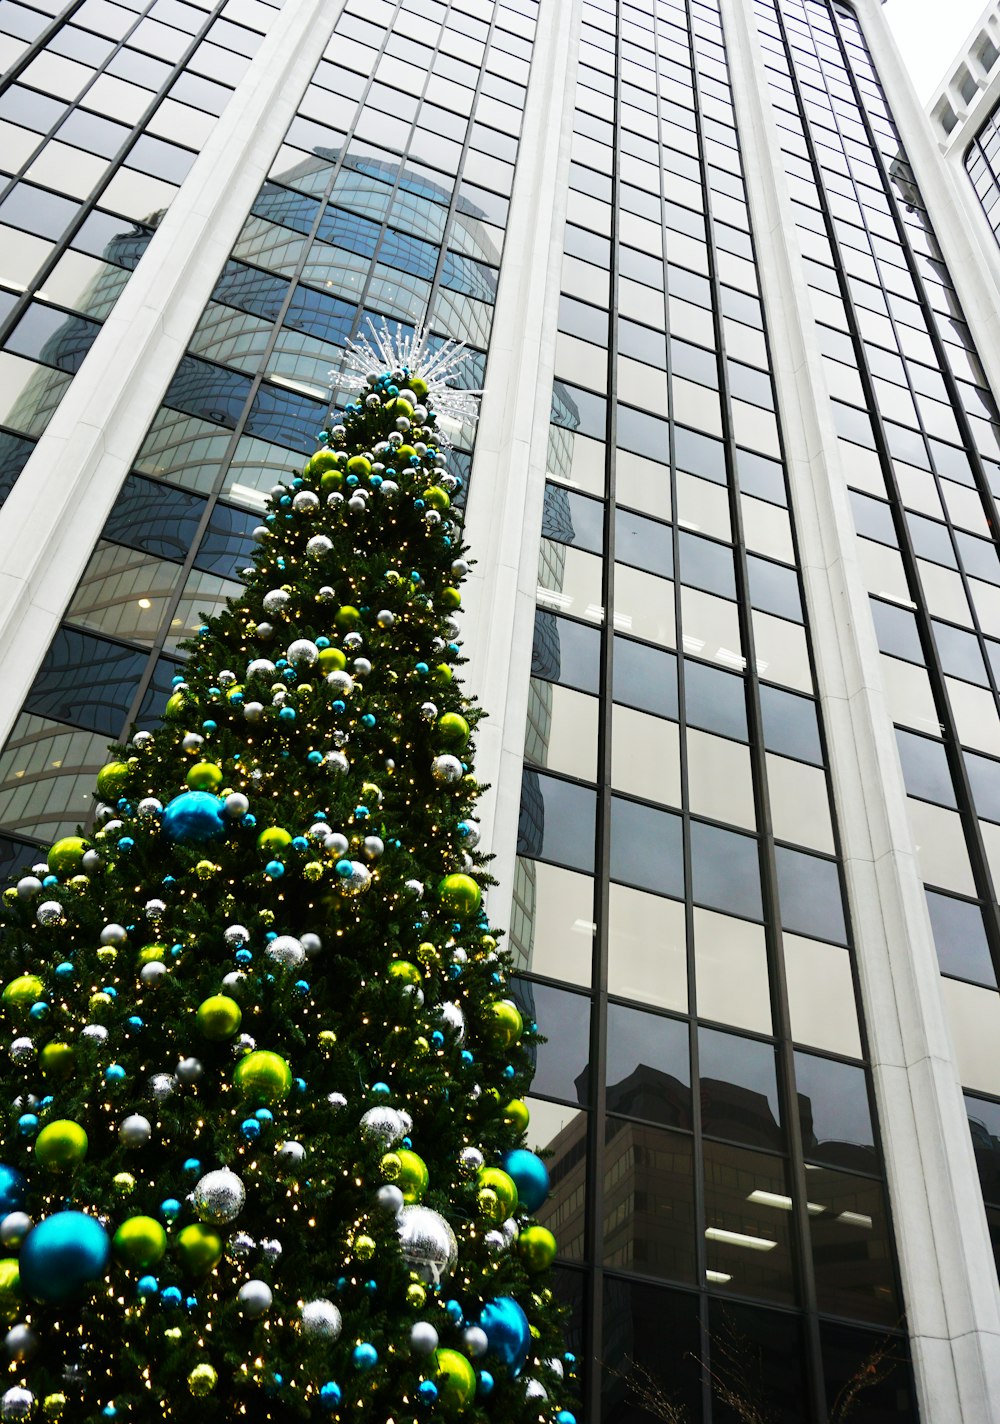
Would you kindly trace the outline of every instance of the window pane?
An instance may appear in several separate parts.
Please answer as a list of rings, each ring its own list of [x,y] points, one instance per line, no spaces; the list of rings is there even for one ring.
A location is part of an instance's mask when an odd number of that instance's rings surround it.
[[[996,976],[990,953],[981,910],[978,905],[932,891],[925,890],[941,973],[996,988]]]
[[[589,1097],[590,999],[583,995],[575,994],[523,979],[515,979],[511,985],[511,996],[518,1005],[526,1021],[535,1021],[546,1042],[532,1045],[528,1053],[535,1068],[531,1092],[564,1099],[573,1103],[587,1104]]]
[[[774,1049],[770,1045],[702,1026],[698,1032],[700,1092],[704,1133],[779,1151],[783,1147]]]
[[[515,869],[515,881],[510,930],[510,944],[516,967],[568,983],[586,986],[590,983],[593,937],[595,931],[593,902],[594,886],[591,878],[541,862],[518,857]]]
[[[757,841],[753,838],[694,821],[691,825],[691,855],[694,899],[705,906],[757,919],[762,917],[759,861]]]
[[[610,1112],[684,1128],[691,1128],[691,1082],[689,1058],[688,1028],[685,1022],[609,1003],[607,1026],[607,1107]]]
[[[527,769],[523,775],[517,849],[519,853],[535,858],[556,861],[572,868],[593,871],[596,818],[596,794],[588,789]]]
[[[892,1252],[882,1184],[821,1168],[808,1172],[809,1220],[819,1309],[827,1313],[894,1326],[899,1323],[900,1308],[893,1279]]]
[[[637,888],[682,898],[684,893],[684,880],[681,818],[674,814],[613,797],[611,807],[610,871],[612,879]]]
[[[791,1211],[784,1161],[768,1155],[706,1140],[703,1145],[705,1172],[707,1262],[709,1286],[715,1290],[731,1290],[740,1294],[794,1303],[796,1291],[790,1243]]]
[[[614,994],[684,1013],[688,1008],[684,905],[679,902],[612,883],[609,890],[608,935],[608,990]]]
[[[879,1168],[864,1069],[797,1051],[795,1057],[796,1090],[804,1153],[808,1161],[818,1161],[846,1169],[875,1173]]]
[[[604,1264],[608,1268],[683,1282],[696,1281],[693,1146],[691,1137],[637,1123],[610,1118],[606,1126],[604,1157]]]
[[[846,933],[840,884],[835,863],[779,846],[775,852],[783,928],[841,943],[845,943]]]
[[[532,655],[532,675],[584,691],[597,693],[600,681],[600,634],[597,629],[557,616],[550,612],[538,609],[535,615],[535,628]]]

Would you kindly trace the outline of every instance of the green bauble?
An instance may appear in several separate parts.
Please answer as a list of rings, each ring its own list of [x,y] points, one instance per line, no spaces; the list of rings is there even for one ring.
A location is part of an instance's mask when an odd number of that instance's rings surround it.
[[[272,855],[287,848],[291,844],[292,838],[291,834],[283,828],[274,826],[265,830],[258,836],[257,843],[259,849],[267,854]]]
[[[389,975],[405,984],[419,986],[422,982],[422,974],[418,967],[411,962],[403,960],[393,960],[389,966]]]
[[[506,1046],[510,1046],[517,1042],[523,1031],[523,1019],[517,1007],[509,1000],[498,1000],[489,1005],[489,1022],[495,1036]]]
[[[397,447],[391,461],[398,468],[407,464],[417,453],[413,446],[405,443]]]
[[[125,791],[130,769],[125,762],[113,761],[103,766],[98,772],[96,783],[98,792],[101,797],[109,801],[117,800]]]
[[[442,745],[451,751],[457,751],[463,749],[468,742],[470,734],[470,728],[466,719],[460,713],[444,713],[436,723],[438,739]]]
[[[473,1399],[476,1391],[476,1374],[473,1366],[467,1357],[454,1349],[442,1348],[435,1351],[433,1356],[434,1378],[438,1387],[440,1401],[445,1410],[451,1412],[462,1412]]]
[[[366,478],[371,472],[372,467],[370,461],[364,455],[357,455],[349,458],[347,462],[346,468],[349,475],[354,475],[360,478]]]
[[[439,896],[444,907],[459,918],[468,918],[477,913],[481,902],[481,891],[476,882],[469,876],[463,873],[454,873],[443,878],[439,885]]]
[[[453,679],[453,675],[451,667],[446,662],[435,666],[431,673],[431,680],[440,685],[450,684]]]
[[[240,1060],[235,1070],[234,1081],[241,1094],[249,1100],[259,1105],[280,1101],[286,1097],[291,1087],[292,1077],[290,1067],[280,1055],[266,1050],[258,1050],[250,1053]]]
[[[321,650],[317,661],[320,671],[326,675],[335,671],[342,671],[346,666],[347,661],[346,656],[340,648],[334,647],[329,647]]]
[[[75,1069],[75,1050],[70,1043],[54,1041],[45,1045],[40,1052],[40,1061],[43,1074],[54,1081],[67,1081],[73,1076]]]
[[[477,1174],[477,1182],[480,1189],[494,1192],[504,1212],[501,1219],[505,1219],[513,1215],[518,1206],[518,1189],[513,1179],[505,1170],[495,1167],[482,1167]]]
[[[39,1163],[53,1171],[61,1171],[73,1168],[85,1159],[88,1148],[88,1135],[82,1126],[70,1120],[56,1120],[42,1128],[35,1141],[35,1157]]]
[[[185,714],[187,703],[186,694],[181,691],[177,691],[168,698],[164,708],[164,717],[170,720],[180,720]]]
[[[430,486],[423,493],[423,498],[426,505],[431,508],[443,512],[450,508],[450,497],[444,489],[438,486]]]
[[[44,988],[42,980],[38,976],[31,974],[22,974],[8,983],[2,992],[2,1001],[7,1008],[21,1012],[27,1011],[32,1005],[43,997]]]
[[[223,1244],[219,1235],[209,1227],[201,1223],[192,1223],[181,1230],[177,1238],[175,1249],[177,1256],[185,1270],[194,1275],[206,1275],[215,1268],[222,1256]]]
[[[15,1319],[22,1309],[22,1300],[20,1284],[20,1274],[17,1260],[13,1258],[0,1259],[0,1318],[9,1321]]]
[[[504,1109],[504,1115],[505,1121],[511,1124],[518,1133],[525,1131],[529,1125],[530,1113],[526,1103],[520,1099],[512,1099]]]
[[[450,610],[457,610],[461,605],[461,593],[456,587],[449,586],[442,589],[440,596],[440,601],[443,607]]]
[[[84,854],[89,848],[89,842],[82,837],[70,836],[56,841],[48,852],[47,865],[52,874],[66,878],[78,873]]]
[[[207,1038],[213,1041],[222,1041],[231,1037],[239,1030],[242,1020],[242,1011],[234,999],[224,995],[214,995],[202,1002],[196,1013],[196,1019],[201,1033]]]
[[[315,477],[329,470],[336,468],[339,462],[339,458],[337,454],[327,449],[323,449],[314,453],[307,463],[304,472],[307,477]]]
[[[223,773],[218,766],[208,762],[199,762],[192,766],[187,773],[185,780],[188,787],[194,790],[210,792],[215,791],[221,784],[223,780]]]
[[[125,1265],[142,1270],[147,1270],[159,1262],[165,1253],[167,1245],[167,1235],[162,1225],[154,1218],[147,1216],[135,1216],[124,1220],[113,1236],[113,1247],[116,1258]]]
[[[360,611],[356,607],[349,605],[342,605],[334,616],[334,624],[340,631],[347,632],[356,628],[361,621]]]
[[[394,1155],[398,1157],[400,1164],[400,1169],[394,1180],[396,1185],[402,1190],[405,1202],[412,1205],[419,1202],[423,1196],[429,1183],[429,1171],[422,1157],[410,1149],[397,1148]]]
[[[418,376],[412,376],[408,378],[408,387],[417,399],[418,403],[423,404],[428,393],[428,386],[426,381],[422,378]]]
[[[546,1228],[536,1224],[522,1230],[518,1239],[518,1251],[527,1270],[532,1273],[540,1273],[550,1266],[556,1254],[557,1244],[554,1235]]]
[[[342,486],[344,479],[343,471],[339,469],[327,469],[322,475],[320,481],[321,490],[328,493],[338,489]]]

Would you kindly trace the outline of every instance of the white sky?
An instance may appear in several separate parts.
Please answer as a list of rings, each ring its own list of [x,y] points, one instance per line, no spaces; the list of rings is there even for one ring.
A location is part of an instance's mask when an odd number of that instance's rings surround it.
[[[947,68],[986,7],[986,0],[888,0],[885,9],[886,16],[911,75],[921,102],[926,102],[935,91]]]

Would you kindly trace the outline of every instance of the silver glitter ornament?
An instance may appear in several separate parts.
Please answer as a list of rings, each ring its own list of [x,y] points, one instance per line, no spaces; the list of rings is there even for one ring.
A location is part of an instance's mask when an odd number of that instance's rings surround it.
[[[348,1105],[346,1096],[338,1092],[333,1092],[328,1095],[327,1100],[328,1104],[333,1111],[339,1111]]]
[[[274,589],[265,594],[262,603],[264,611],[269,614],[279,613],[290,603],[290,596],[284,589]]]
[[[311,666],[317,662],[319,655],[319,650],[315,642],[308,639],[299,639],[292,642],[287,649],[287,660],[294,666]]]
[[[145,730],[140,730],[135,733],[132,739],[132,744],[134,748],[141,749],[147,747],[153,742],[153,734]]]
[[[28,1418],[33,1408],[36,1396],[25,1387],[16,1386],[7,1390],[0,1399],[0,1417],[6,1420],[15,1420]]]
[[[237,1294],[237,1299],[240,1309],[247,1318],[258,1318],[270,1309],[273,1299],[271,1288],[264,1281],[254,1279],[245,1283],[240,1288]]]
[[[395,1109],[385,1106],[376,1106],[366,1111],[360,1119],[360,1132],[365,1140],[378,1143],[383,1150],[387,1150],[400,1141],[405,1134],[405,1130],[400,1114]]]
[[[49,926],[63,922],[63,906],[57,901],[45,901],[37,907],[35,917],[38,925]]]
[[[169,1098],[176,1090],[178,1083],[177,1078],[172,1074],[163,1072],[153,1075],[150,1080],[149,1085],[150,1093],[155,1101],[162,1102]]]
[[[81,1031],[81,1036],[94,1042],[104,1042],[108,1037],[108,1030],[104,1025],[94,1024],[87,1024]]]
[[[548,1398],[547,1392],[543,1384],[538,1379],[528,1378],[525,1383],[525,1399],[542,1401]]]
[[[551,1357],[545,1361],[546,1367],[559,1379],[564,1378],[564,1369],[563,1362],[557,1357]]]
[[[338,888],[341,894],[348,897],[354,897],[368,890],[371,882],[371,875],[367,868],[360,862],[352,860],[350,875],[340,878]]]
[[[314,492],[307,490],[300,490],[292,498],[292,509],[308,514],[314,513],[320,506],[319,498]]]
[[[468,819],[464,823],[464,829],[462,833],[464,843],[469,849],[473,849],[479,844],[481,836],[481,828],[480,823],[474,820]]]
[[[268,659],[255,659],[248,665],[245,676],[246,682],[258,677],[264,680],[273,679],[276,673],[275,664]]]
[[[139,801],[137,808],[137,814],[140,819],[147,821],[154,821],[163,808],[163,804],[158,798],[152,797],[146,797]]]
[[[454,1271],[458,1258],[458,1247],[455,1235],[448,1221],[436,1211],[420,1205],[404,1205],[396,1220],[402,1255],[405,1262],[426,1284],[439,1285]]]
[[[196,1184],[193,1195],[195,1210],[202,1221],[212,1225],[226,1224],[237,1217],[245,1204],[246,1194],[242,1180],[228,1168],[221,1168],[205,1174]]]
[[[439,1341],[438,1333],[431,1323],[426,1321],[418,1321],[411,1327],[410,1336],[410,1346],[414,1353],[420,1355],[430,1355],[437,1349]]]
[[[11,1057],[16,1061],[25,1061],[34,1055],[34,1045],[32,1040],[28,1037],[19,1037],[12,1041],[10,1048]]]
[[[343,639],[343,645],[346,649],[351,650],[360,649],[364,643],[364,639],[362,635],[355,630],[346,634]]]
[[[422,704],[419,710],[422,719],[428,722],[434,722],[438,715],[438,706],[431,701],[427,701]]]
[[[201,747],[205,739],[201,734],[190,732],[184,735],[182,739],[182,746],[183,750],[189,753],[194,753]]]
[[[233,1234],[226,1244],[226,1256],[233,1263],[239,1263],[249,1258],[256,1246],[255,1240],[249,1233],[241,1231]]]
[[[305,961],[305,951],[299,939],[290,935],[282,935],[269,942],[266,948],[266,954],[270,959],[287,967],[296,967]]]
[[[344,670],[335,670],[327,675],[326,682],[337,697],[347,697],[354,689],[354,679]]]
[[[465,1015],[459,1004],[454,1002],[446,1002],[440,1005],[439,1013],[442,1024],[452,1031],[457,1042],[462,1043],[465,1037],[466,1027]]]
[[[132,1114],[124,1119],[119,1128],[119,1139],[126,1147],[137,1147],[145,1145],[149,1141],[152,1131],[151,1124],[147,1118],[139,1114]]]
[[[451,785],[460,780],[463,774],[462,764],[457,757],[450,754],[444,754],[433,758],[431,765],[431,774],[434,781],[441,785]]]
[[[424,883],[416,879],[409,879],[404,884],[404,890],[412,897],[418,900],[422,900],[424,893]]]
[[[324,1340],[332,1343],[338,1339],[342,1330],[342,1317],[338,1307],[326,1298],[318,1298],[302,1304],[300,1322],[302,1331],[306,1336]]]
[[[346,774],[350,768],[350,764],[346,756],[339,752],[329,752],[324,759],[324,765],[332,772],[338,775]]]
[[[154,898],[147,901],[144,907],[145,914],[151,920],[155,922],[162,918],[166,911],[166,903],[160,899]]]
[[[227,927],[223,933],[223,938],[226,944],[234,948],[240,948],[245,946],[249,943],[251,936],[250,930],[245,926],[238,924],[234,924]]]
[[[266,1263],[270,1265],[275,1265],[280,1259],[283,1249],[281,1243],[277,1239],[269,1238],[261,1241],[261,1249],[262,1255]]]

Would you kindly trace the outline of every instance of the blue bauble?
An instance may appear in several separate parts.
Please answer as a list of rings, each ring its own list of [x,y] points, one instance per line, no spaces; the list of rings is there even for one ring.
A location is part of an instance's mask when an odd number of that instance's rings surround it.
[[[223,816],[224,802],[213,794],[202,791],[187,791],[173,798],[163,810],[161,823],[164,834],[173,841],[206,842],[224,834],[227,826]]]
[[[355,1368],[363,1372],[371,1370],[378,1363],[378,1354],[376,1348],[370,1342],[360,1342],[352,1352],[352,1362]]]
[[[524,1311],[516,1301],[509,1297],[500,1297],[485,1304],[480,1316],[480,1325],[486,1334],[489,1345],[489,1352],[507,1366],[516,1378],[527,1358],[531,1341],[530,1326]]]
[[[62,1302],[76,1295],[82,1288],[101,1277],[106,1270],[110,1254],[110,1241],[104,1228],[94,1217],[75,1211],[64,1211],[42,1220],[28,1234],[23,1243],[19,1260],[21,1286],[25,1295],[34,1300],[44,1302]]]
[[[26,1185],[23,1175],[14,1168],[4,1164],[0,1164],[0,1217],[23,1209],[25,1199]]]
[[[548,1170],[540,1157],[525,1148],[509,1151],[502,1159],[503,1168],[517,1185],[519,1201],[529,1213],[536,1213],[548,1196],[550,1185]]]

